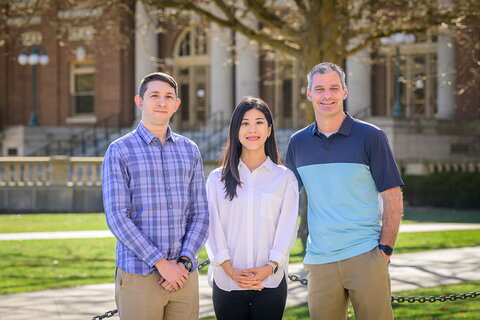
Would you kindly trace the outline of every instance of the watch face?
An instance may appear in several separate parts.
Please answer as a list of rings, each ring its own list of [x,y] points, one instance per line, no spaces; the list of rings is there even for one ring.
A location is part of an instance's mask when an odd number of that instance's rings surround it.
[[[182,262],[184,265],[187,271],[191,272],[193,267],[193,263],[190,261],[185,259],[181,259],[180,262]]]

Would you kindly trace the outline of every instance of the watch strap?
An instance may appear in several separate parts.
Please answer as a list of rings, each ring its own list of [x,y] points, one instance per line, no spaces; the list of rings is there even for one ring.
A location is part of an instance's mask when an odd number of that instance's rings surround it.
[[[268,261],[267,264],[271,266],[273,271],[273,275],[274,273],[275,275],[278,270],[278,265],[272,262]]]
[[[184,258],[181,258],[177,261],[183,264],[188,272],[191,272],[193,267],[193,263],[189,260]]]
[[[393,248],[387,245],[380,245],[382,244],[378,245],[378,248],[386,254],[386,255],[391,256],[393,252]]]

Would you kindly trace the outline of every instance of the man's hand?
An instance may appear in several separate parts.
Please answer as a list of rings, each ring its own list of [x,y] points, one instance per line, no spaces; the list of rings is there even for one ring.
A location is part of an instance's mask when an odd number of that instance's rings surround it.
[[[179,265],[175,260],[167,260],[163,258],[157,262],[155,266],[160,274],[161,278],[159,282],[165,290],[170,291],[175,291],[182,288],[188,278],[188,273],[184,267],[182,269]]]
[[[385,259],[387,264],[388,264],[390,260],[390,256],[389,256],[386,254],[381,250],[380,251],[382,255]]]

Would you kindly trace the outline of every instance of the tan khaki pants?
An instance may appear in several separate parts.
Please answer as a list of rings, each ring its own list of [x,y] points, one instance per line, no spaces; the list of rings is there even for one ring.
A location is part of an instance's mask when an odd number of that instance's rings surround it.
[[[377,247],[369,252],[337,262],[304,266],[308,276],[308,303],[311,320],[342,320],[346,319],[349,298],[352,303],[357,320],[385,320],[394,319],[390,300],[391,296],[390,277],[387,264]]]
[[[190,274],[188,279],[183,288],[177,291],[171,292],[166,291],[158,282],[160,278],[160,274],[151,274],[147,276],[127,273],[118,266],[115,279],[115,299],[121,320],[197,320],[199,317],[199,295],[198,274],[197,270]]]

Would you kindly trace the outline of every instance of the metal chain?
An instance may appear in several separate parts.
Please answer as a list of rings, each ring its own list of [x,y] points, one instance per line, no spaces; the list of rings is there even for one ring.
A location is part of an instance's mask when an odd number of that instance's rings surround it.
[[[294,275],[288,275],[288,277],[290,280],[295,282],[296,281],[300,282],[302,285],[306,285],[308,284],[308,280],[303,278],[299,278],[298,276]]]
[[[116,308],[115,310],[109,311],[108,310],[105,314],[96,316],[91,319],[93,320],[101,320],[105,318],[109,318],[113,316],[118,313],[118,311]]]
[[[210,263],[210,260],[208,259],[198,265],[198,270],[201,270],[205,267]]]
[[[417,302],[421,303],[430,302],[430,303],[437,302],[454,301],[458,299],[463,300],[470,298],[475,298],[480,296],[480,292],[473,292],[469,293],[463,293],[458,295],[452,294],[448,296],[440,296],[436,297],[432,296],[428,297],[408,297],[408,298],[400,296],[398,297],[391,297],[391,302],[403,303],[407,302],[412,303]],[[117,310],[113,310],[105,313],[105,314],[93,317],[92,320],[100,320],[114,316],[118,312]],[[299,282],[303,285],[308,285],[308,280],[304,278],[300,278],[295,275],[288,275],[289,279],[294,282]],[[210,259],[208,259],[198,265],[198,271],[204,268],[210,263]]]
[[[480,296],[480,292],[473,292],[469,293],[464,293],[457,295],[453,294],[446,296],[442,296],[434,297],[436,296],[424,297],[410,297],[406,298],[401,296],[397,297],[391,296],[391,302],[395,302],[402,303],[407,302],[412,303],[416,302],[423,303],[428,302],[432,303],[433,302],[437,302],[454,301],[458,299],[464,300],[468,298],[475,298]],[[299,278],[295,275],[289,275],[288,278],[292,281],[297,281],[304,285],[308,285],[308,280]]]
[[[395,302],[402,303],[407,302],[412,303],[417,302],[421,303],[430,302],[430,303],[437,302],[454,301],[458,299],[464,300],[468,298],[475,298],[479,296],[480,296],[480,292],[472,292],[470,293],[465,293],[459,294],[457,295],[453,294],[446,296],[440,296],[434,297],[436,296],[424,297],[407,297],[409,298],[398,296],[400,297],[391,297],[391,302]]]

